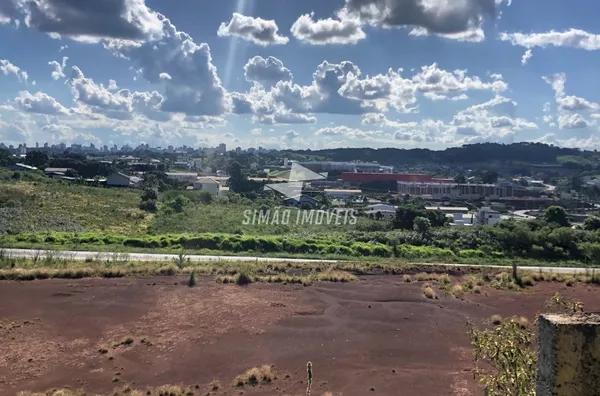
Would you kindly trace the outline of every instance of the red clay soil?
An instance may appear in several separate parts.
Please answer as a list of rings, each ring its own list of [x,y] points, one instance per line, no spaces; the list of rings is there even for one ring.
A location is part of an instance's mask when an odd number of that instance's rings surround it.
[[[199,278],[196,288],[185,287],[186,279],[166,277],[127,279],[44,280],[25,282],[0,282],[0,395],[12,395],[22,390],[39,391],[56,388],[82,389],[92,394],[107,393],[127,383],[139,389],[166,384],[199,385],[196,394],[208,394],[210,381],[219,380],[222,387],[213,395],[237,395],[242,389],[244,395],[304,395],[306,387],[306,361],[312,361],[314,369],[313,396],[329,391],[336,395],[481,395],[471,375],[472,364],[469,339],[465,327],[467,319],[484,324],[492,314],[534,316],[554,292],[583,301],[587,310],[600,311],[600,288],[584,285],[568,288],[562,284],[539,284],[523,293],[506,292],[484,289],[488,295],[467,294],[463,302],[439,292],[440,300],[429,300],[422,296],[420,283],[402,283],[401,276],[363,277],[360,282],[346,284],[322,283],[311,286],[256,284],[243,287],[216,284],[212,278]],[[247,369],[265,364],[274,364],[281,374],[272,384],[240,389],[232,386],[233,379]],[[129,345],[115,345],[127,337],[135,341]]]

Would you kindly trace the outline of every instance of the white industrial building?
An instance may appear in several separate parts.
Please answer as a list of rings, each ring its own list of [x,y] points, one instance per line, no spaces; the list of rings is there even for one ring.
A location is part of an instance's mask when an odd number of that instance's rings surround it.
[[[361,195],[362,193],[363,192],[359,189],[326,189],[328,188],[324,189],[324,193],[331,198],[336,199],[342,199],[347,198],[353,196]]]
[[[371,163],[363,162],[346,162],[324,161],[314,161],[310,162],[298,162],[298,164],[315,172],[321,173],[322,172],[354,172],[377,173],[381,172],[386,173],[391,173],[393,167],[383,166],[375,162]]]
[[[482,207],[474,213],[466,214],[457,212],[447,216],[452,216],[453,221],[450,225],[457,226],[471,226],[488,225],[492,226],[499,223],[501,220],[501,215],[499,212],[492,209],[488,207]]]
[[[166,175],[169,179],[172,179],[183,182],[193,182],[197,179],[198,175],[197,173],[191,173],[167,172]]]
[[[398,181],[398,193],[402,195],[408,194],[414,196],[421,196],[439,200],[454,199],[479,199],[483,198],[494,199],[510,197],[514,197],[514,187],[490,184],[469,184],[447,183],[423,182],[412,182]]]

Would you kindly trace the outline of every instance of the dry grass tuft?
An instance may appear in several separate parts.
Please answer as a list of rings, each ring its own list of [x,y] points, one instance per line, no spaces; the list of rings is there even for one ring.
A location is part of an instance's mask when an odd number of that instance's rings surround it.
[[[501,315],[496,314],[494,315],[492,315],[490,319],[492,324],[497,325],[501,324],[503,320]]]
[[[437,280],[440,284],[445,285],[452,283],[451,282],[451,277],[447,274],[440,274],[437,278]]]
[[[452,294],[455,298],[460,299],[462,299],[464,296],[464,291],[463,287],[459,284],[454,284],[450,290],[450,294]]]
[[[212,391],[216,391],[216,390],[220,389],[221,386],[220,381],[216,380],[212,380],[210,384],[210,388]]]
[[[519,325],[522,329],[524,329],[530,326],[530,323],[527,317],[521,316],[516,320]]]
[[[432,299],[438,299],[438,297],[435,291],[429,283],[425,283],[423,286],[422,291],[423,295],[427,298]]]
[[[403,282],[408,283],[412,282],[412,279],[410,275],[406,274],[404,276],[403,274],[402,280]]]
[[[265,364],[259,367],[254,367],[248,370],[244,373],[236,377],[234,381],[233,385],[239,387],[246,385],[250,385],[252,386],[257,385],[260,383],[269,383],[277,378],[275,373],[274,366]]]
[[[534,278],[531,276],[529,275],[525,275],[521,277],[521,282],[523,286],[534,286],[535,284]]]

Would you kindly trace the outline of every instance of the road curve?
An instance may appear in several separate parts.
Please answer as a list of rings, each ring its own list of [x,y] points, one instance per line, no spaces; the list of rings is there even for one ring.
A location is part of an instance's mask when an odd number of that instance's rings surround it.
[[[10,257],[29,258],[51,256],[57,258],[82,261],[87,259],[104,261],[107,260],[150,261],[170,261],[178,257],[178,255],[172,254],[140,253],[122,253],[79,251],[52,251],[32,249],[24,249],[2,248],[3,254]],[[300,263],[304,262],[323,263],[335,263],[343,260],[308,259],[247,256],[192,255],[185,255],[191,262],[210,262],[214,261],[245,262],[281,262]],[[566,267],[518,266],[518,269],[526,271],[564,273],[568,274],[581,273],[591,270],[591,268],[577,267]],[[424,263],[416,262],[410,264],[428,266],[467,267],[478,267],[478,265],[466,264],[444,263]],[[488,265],[485,267],[492,268],[505,269],[511,267],[496,265]],[[600,273],[600,268],[595,269]]]

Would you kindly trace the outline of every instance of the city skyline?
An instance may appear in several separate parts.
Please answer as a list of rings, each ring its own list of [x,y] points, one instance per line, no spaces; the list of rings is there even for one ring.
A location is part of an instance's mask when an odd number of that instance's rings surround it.
[[[115,6],[47,0],[40,9],[37,2],[6,0],[0,8],[0,140],[11,143],[44,141],[102,145],[129,144],[215,146],[222,142],[234,147],[300,148],[381,147],[441,149],[479,142],[543,142],[568,147],[597,148],[600,144],[600,81],[596,65],[600,64],[600,37],[595,16],[600,5],[592,0],[578,0],[568,7],[563,0],[547,0],[542,8],[535,2],[503,0],[426,1],[414,0],[347,0],[287,2],[284,7],[280,0],[235,0],[216,2],[180,1],[175,5],[157,0],[115,1]]]

